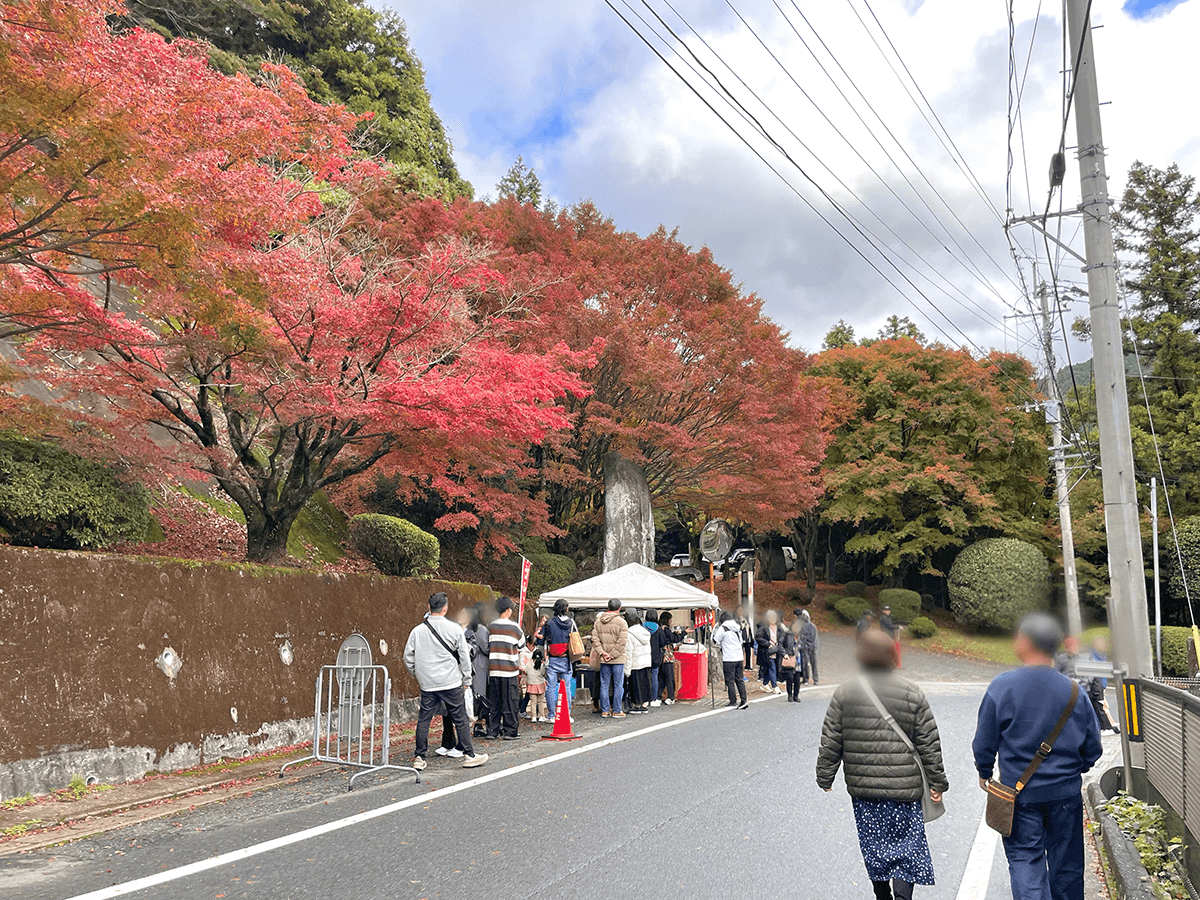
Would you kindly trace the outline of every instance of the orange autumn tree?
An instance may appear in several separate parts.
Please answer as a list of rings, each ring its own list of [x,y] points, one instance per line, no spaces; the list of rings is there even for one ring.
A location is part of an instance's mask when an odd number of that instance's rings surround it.
[[[891,583],[900,583],[909,572],[941,575],[956,551],[970,541],[991,536],[1038,538],[1047,515],[1046,434],[1041,414],[1022,407],[1038,394],[1029,363],[1020,357],[997,353],[978,360],[967,352],[905,338],[827,349],[816,358],[808,376],[830,387],[830,413],[835,426],[822,472],[826,494],[819,513],[823,525],[841,529],[846,553],[864,561],[869,572]]]
[[[212,242],[226,238],[230,245],[265,221],[305,213],[295,181],[281,191],[280,169],[290,168],[311,178],[338,166],[349,149],[344,134],[357,120],[344,110],[310,102],[296,77],[281,67],[269,68],[270,85],[256,85],[243,75],[227,78],[211,69],[201,48],[186,42],[170,43],[139,30],[112,34],[105,17],[124,8],[108,0],[21,0],[0,5],[0,193],[10,201],[0,206],[0,339],[101,321],[113,298],[96,294],[116,274],[135,286],[178,283],[183,269],[210,268],[192,276],[194,291],[217,266],[227,272],[239,263],[226,255],[210,263]]]
[[[139,32],[111,34],[103,21],[107,6],[27,2],[5,6],[4,34],[15,82],[1,86],[0,173],[10,197],[0,269],[6,295],[0,335],[20,341],[21,366],[70,401],[62,415],[87,424],[119,452],[210,480],[241,508],[246,523],[248,560],[282,562],[290,526],[309,499],[387,461],[449,497],[456,506],[443,525],[461,528],[483,512],[515,518],[545,514],[524,490],[513,494],[531,447],[567,421],[555,402],[582,389],[566,367],[578,360],[555,345],[530,353],[511,338],[526,318],[526,286],[493,267],[489,248],[464,236],[392,234],[372,212],[376,200],[402,191],[393,174],[352,155],[347,136],[357,120],[342,109],[313,103],[287,69],[273,68],[266,84],[219,74],[192,47]]]

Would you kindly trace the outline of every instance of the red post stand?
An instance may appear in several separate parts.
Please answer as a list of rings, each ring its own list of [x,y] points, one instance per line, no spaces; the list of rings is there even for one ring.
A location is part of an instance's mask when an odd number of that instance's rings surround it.
[[[701,699],[708,696],[708,668],[709,662],[707,654],[703,652],[690,653],[677,651],[676,659],[680,664],[680,680],[677,691],[677,699],[682,700],[692,700]]]
[[[568,687],[566,680],[560,680],[560,691],[556,708],[555,723],[551,734],[542,736],[542,740],[571,741],[581,739],[580,735],[574,734],[571,719],[571,708]]]

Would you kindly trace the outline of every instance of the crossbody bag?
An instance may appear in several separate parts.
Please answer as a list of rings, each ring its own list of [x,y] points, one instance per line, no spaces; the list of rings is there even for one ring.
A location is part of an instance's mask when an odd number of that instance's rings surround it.
[[[1015,787],[1010,787],[994,779],[989,779],[985,786],[987,797],[985,820],[988,826],[1003,836],[1011,836],[1016,798],[1032,778],[1042,763],[1049,755],[1071,716],[1078,700],[1080,686],[1072,680],[1070,699],[1049,736],[1041,744],[1033,759],[1018,780]]]
[[[934,802],[925,768],[919,753],[912,740],[886,708],[865,677],[860,682],[866,694],[882,717],[902,741],[915,760],[921,776],[922,786],[921,806],[924,822],[931,822],[945,814],[945,806],[942,800]]]

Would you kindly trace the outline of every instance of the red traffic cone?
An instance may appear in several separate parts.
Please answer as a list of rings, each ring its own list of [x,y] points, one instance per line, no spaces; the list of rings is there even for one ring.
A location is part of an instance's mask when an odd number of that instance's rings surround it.
[[[560,690],[556,708],[555,723],[551,734],[542,736],[542,740],[571,741],[581,739],[581,736],[573,733],[571,720],[568,687],[566,680],[560,680]]]

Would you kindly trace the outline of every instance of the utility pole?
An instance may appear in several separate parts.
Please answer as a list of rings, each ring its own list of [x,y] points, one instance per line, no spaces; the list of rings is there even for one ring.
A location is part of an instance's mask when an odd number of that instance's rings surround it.
[[[1155,620],[1155,636],[1157,668],[1157,677],[1162,678],[1162,622],[1159,559],[1158,532],[1157,479],[1151,478],[1151,500],[1150,504],[1153,548],[1153,573]]]
[[[1130,678],[1153,677],[1144,565],[1140,531],[1140,513],[1134,469],[1113,242],[1090,15],[1089,0],[1066,0],[1068,47],[1078,62],[1072,78],[1082,198],[1083,225],[1094,363],[1094,373],[1111,588],[1111,624],[1115,662],[1125,667]],[[1141,745],[1136,743],[1129,763],[1138,768],[1145,767]]]
[[[1042,335],[1051,388],[1051,400],[1045,404],[1046,415],[1052,426],[1052,444],[1051,451],[1055,472],[1057,503],[1061,531],[1068,627],[1068,633],[1077,638],[1082,632],[1082,624],[1076,570],[1070,502],[1062,434],[1061,413],[1054,353],[1048,294],[1044,281],[1038,288],[1042,318]]]

